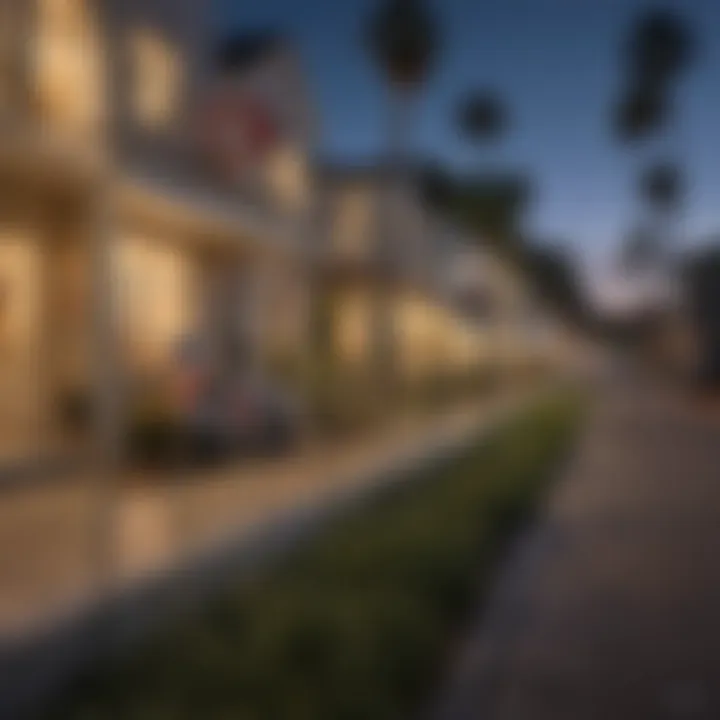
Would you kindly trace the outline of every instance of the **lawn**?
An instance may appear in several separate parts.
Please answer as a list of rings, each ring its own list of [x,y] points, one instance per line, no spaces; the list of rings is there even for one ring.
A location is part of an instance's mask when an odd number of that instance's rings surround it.
[[[537,506],[570,446],[583,406],[576,396],[546,400],[438,469],[430,469],[331,527],[255,585],[242,584],[212,601],[199,614],[157,634],[130,658],[86,677],[62,700],[53,716],[83,720],[126,718],[154,720],[204,719],[221,720],[386,720],[411,717],[431,698],[470,610],[478,605],[506,544]]]

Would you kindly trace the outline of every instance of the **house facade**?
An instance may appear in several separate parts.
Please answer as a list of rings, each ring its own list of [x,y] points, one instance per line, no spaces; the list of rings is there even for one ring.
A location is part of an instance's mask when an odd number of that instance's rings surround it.
[[[97,408],[107,443],[119,441],[125,405],[145,379],[159,376],[173,359],[180,339],[190,333],[201,338],[205,354],[219,362],[224,337],[239,335],[251,366],[266,348],[298,342],[306,289],[303,285],[304,248],[310,240],[312,188],[307,167],[316,129],[298,58],[279,37],[261,34],[217,39],[207,24],[208,8],[204,0],[4,0],[0,5],[1,50],[0,77],[0,292],[0,434],[9,450],[44,447],[55,442],[57,409],[68,395],[84,395]]]
[[[327,164],[319,168],[317,184],[324,251],[321,262],[322,289],[332,297],[332,339],[336,358],[347,367],[361,369],[372,365],[374,315],[379,312],[390,313],[395,344],[394,357],[398,373],[411,385],[452,366],[455,351],[451,350],[462,321],[442,293],[439,236],[432,216],[412,182],[397,180],[380,165],[353,166]]]
[[[391,263],[397,258],[391,293],[384,303],[393,313],[399,369],[412,383],[435,375],[466,373],[483,366],[523,365],[536,352],[530,318],[539,309],[523,277],[484,243],[430,209],[411,180],[400,182],[388,175],[381,166],[346,166],[328,165],[320,169],[317,187],[326,248],[325,269],[334,297],[334,339],[337,357],[360,368],[367,365],[371,351],[372,314],[378,287],[385,280],[378,259]]]

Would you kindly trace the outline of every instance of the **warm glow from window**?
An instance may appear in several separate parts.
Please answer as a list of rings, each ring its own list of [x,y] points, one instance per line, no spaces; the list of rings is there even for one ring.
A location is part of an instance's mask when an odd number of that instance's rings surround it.
[[[35,427],[37,400],[36,390],[38,385],[35,373],[37,368],[40,312],[39,273],[39,252],[31,234],[18,228],[4,228],[0,229],[0,438],[6,443],[14,438],[26,439]]]
[[[132,35],[130,43],[130,51],[132,66],[132,105],[134,115],[141,125],[150,128],[159,128],[169,124],[176,112],[178,103],[181,80],[181,68],[179,58],[173,48],[160,37],[147,30],[139,30]]]
[[[366,361],[370,350],[370,339],[371,307],[369,297],[361,293],[349,293],[339,299],[336,306],[335,325],[336,351],[339,357],[348,363],[358,365]]]
[[[118,277],[119,304],[125,336],[132,362],[139,362],[151,365],[167,362],[178,339],[187,332],[192,320],[192,289],[194,285],[192,269],[186,257],[173,248],[148,238],[131,235],[124,238],[116,249],[116,270]]]
[[[37,320],[37,305],[38,295],[37,290],[38,258],[37,248],[25,234],[10,234],[4,231],[0,234],[0,353],[7,350],[8,343],[16,347],[30,337]]]
[[[369,194],[359,189],[352,189],[344,192],[339,198],[336,211],[334,233],[334,246],[342,254],[361,255],[370,251],[371,225],[371,200]]]
[[[304,159],[301,153],[296,149],[290,146],[284,146],[275,150],[270,157],[267,165],[266,176],[272,196],[285,208],[293,210],[298,210],[307,204],[308,188],[308,181]]]
[[[56,128],[80,132],[87,132],[97,129],[104,107],[104,75],[101,49],[93,19],[85,3],[81,0],[39,0],[37,7],[37,28],[35,52],[35,91],[37,104],[43,119]]]

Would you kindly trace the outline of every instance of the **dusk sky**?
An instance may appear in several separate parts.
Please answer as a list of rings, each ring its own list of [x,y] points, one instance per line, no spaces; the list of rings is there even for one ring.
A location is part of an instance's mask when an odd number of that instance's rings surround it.
[[[435,69],[419,99],[417,123],[412,141],[418,152],[466,168],[483,166],[522,169],[530,174],[537,190],[529,225],[537,235],[573,245],[595,277],[603,276],[621,236],[637,215],[632,188],[642,156],[632,155],[616,143],[609,128],[609,107],[621,88],[621,46],[635,12],[651,3],[640,0],[436,0],[432,3],[444,40]],[[320,112],[323,131],[322,153],[335,157],[359,160],[377,155],[384,146],[384,87],[362,44],[363,23],[377,0],[220,0],[219,21],[228,28],[277,27],[295,41],[304,60]],[[720,0],[675,0],[675,4],[693,24],[701,42],[701,56],[681,86],[679,121],[680,141],[691,186],[687,209],[686,236],[696,238],[720,230],[720,211],[717,206],[720,172],[715,140],[720,133]],[[508,135],[500,145],[483,150],[469,146],[457,135],[453,115],[459,96],[472,87],[496,89],[505,102],[512,120]]]

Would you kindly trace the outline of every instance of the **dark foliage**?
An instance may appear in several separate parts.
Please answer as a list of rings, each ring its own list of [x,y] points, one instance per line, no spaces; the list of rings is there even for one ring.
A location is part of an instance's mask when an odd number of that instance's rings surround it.
[[[510,536],[538,503],[568,447],[582,408],[577,395],[543,403],[460,457],[424,472],[329,528],[259,582],[241,578],[200,613],[164,630],[111,668],[95,668],[64,701],[54,704],[52,718],[147,718],[285,718],[294,720],[391,719],[414,717],[439,680],[454,637],[476,602]]]
[[[613,122],[616,135],[619,139],[625,142],[634,142],[645,138],[662,129],[668,120],[669,109],[666,97],[656,89],[648,86],[635,88],[622,98],[613,110]]]
[[[576,264],[566,250],[561,245],[529,244],[523,248],[522,267],[539,296],[563,318],[578,325],[584,326],[588,320],[589,312],[586,299],[579,281]]]
[[[693,62],[696,52],[694,35],[682,16],[673,9],[658,9],[647,12],[638,18],[631,32],[628,48],[628,69],[634,79],[657,88],[664,88],[666,84],[675,80]]]
[[[522,224],[532,196],[530,180],[522,174],[458,175],[434,166],[426,171],[422,179],[424,196],[432,207],[467,229],[485,243],[490,243],[500,250],[512,255],[520,241]]]
[[[458,123],[463,133],[470,139],[476,141],[488,141],[498,139],[506,129],[508,122],[506,111],[496,95],[490,92],[473,92],[461,102],[458,111]]]
[[[720,239],[714,238],[710,246],[697,252],[688,260],[684,269],[684,280],[686,292],[699,337],[701,357],[701,380],[716,387],[720,384]]]
[[[395,85],[401,87],[411,87],[423,81],[428,73],[437,52],[438,36],[436,22],[423,0],[383,0],[371,17],[368,27],[367,43],[382,72]]]

